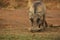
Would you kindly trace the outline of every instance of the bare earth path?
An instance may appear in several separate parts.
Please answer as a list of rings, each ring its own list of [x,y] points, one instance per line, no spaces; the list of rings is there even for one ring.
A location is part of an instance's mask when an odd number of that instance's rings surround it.
[[[14,34],[27,33],[29,34],[30,33],[28,29],[31,27],[29,23],[28,14],[27,9],[23,9],[11,10],[5,10],[1,9],[0,12],[0,34]],[[48,23],[48,24],[59,25],[60,25],[60,10],[52,10],[50,11],[46,10],[48,11],[46,15],[46,19]],[[50,30],[46,29],[48,30],[44,32],[39,32],[43,34],[46,33],[51,33],[49,32],[54,33],[60,33],[60,28],[51,28]]]

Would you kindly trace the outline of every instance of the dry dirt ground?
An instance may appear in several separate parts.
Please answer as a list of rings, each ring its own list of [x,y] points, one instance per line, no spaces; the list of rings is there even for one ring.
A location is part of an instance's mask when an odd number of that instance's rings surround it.
[[[29,33],[27,34],[31,33],[28,29],[31,27],[29,22],[28,13],[27,9],[23,8],[22,9],[10,10],[0,9],[0,34],[16,34],[25,33]],[[38,32],[43,34],[46,33],[60,33],[60,27],[59,29],[60,21],[60,10],[47,10],[46,17],[46,18],[48,25],[52,24],[57,27],[50,27],[45,30],[47,31],[42,32]]]

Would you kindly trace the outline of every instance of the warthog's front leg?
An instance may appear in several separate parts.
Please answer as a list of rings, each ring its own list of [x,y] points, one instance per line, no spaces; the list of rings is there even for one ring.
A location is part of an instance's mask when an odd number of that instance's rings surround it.
[[[47,29],[45,28],[48,27],[48,24],[47,24],[46,20],[42,23],[43,29],[43,30]]]

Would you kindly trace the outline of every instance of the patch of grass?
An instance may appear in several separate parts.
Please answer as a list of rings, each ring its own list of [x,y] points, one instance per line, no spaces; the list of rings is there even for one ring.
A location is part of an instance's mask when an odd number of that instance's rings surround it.
[[[60,40],[60,35],[55,34],[57,35],[49,34],[42,34],[44,35],[38,34],[32,34],[34,35],[30,34],[20,34],[18,35],[10,34],[8,35],[0,35],[0,40]]]

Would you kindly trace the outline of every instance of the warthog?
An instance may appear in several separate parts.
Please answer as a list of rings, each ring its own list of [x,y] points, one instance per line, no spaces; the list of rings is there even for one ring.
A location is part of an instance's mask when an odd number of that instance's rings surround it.
[[[37,30],[41,31],[39,30],[44,29],[47,27],[47,23],[45,19],[46,9],[43,3],[44,2],[38,1],[36,1],[32,3],[29,9],[29,18],[32,25],[32,30],[31,28],[32,32],[34,30],[39,31]]]

